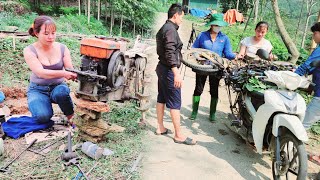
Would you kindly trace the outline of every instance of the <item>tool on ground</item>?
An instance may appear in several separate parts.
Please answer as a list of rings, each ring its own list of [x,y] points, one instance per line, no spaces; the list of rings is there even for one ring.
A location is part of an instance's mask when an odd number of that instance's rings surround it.
[[[25,148],[22,152],[19,152],[21,153],[17,155],[19,156],[17,156],[12,160],[5,166],[1,168],[0,167],[0,172],[4,172],[8,171],[7,168],[17,159],[27,150],[38,140],[36,139],[35,139],[27,146],[26,150]]]
[[[58,142],[61,142],[59,141],[63,139],[68,135],[66,135],[60,138],[58,138],[52,142],[51,142],[47,144],[43,147],[40,149],[36,151],[39,152],[40,152],[44,150]]]
[[[82,176],[83,176],[81,171],[79,171],[75,177],[71,179],[74,180],[80,180]],[[96,162],[92,167],[86,174],[88,177],[89,175],[93,169],[97,166],[99,162]]]
[[[37,151],[36,150],[28,149],[28,151],[29,151],[42,156],[45,157],[47,155],[44,155],[44,154]]]
[[[68,161],[77,157],[77,154],[76,153],[72,151],[72,145],[71,136],[71,132],[69,132],[68,135],[68,139],[67,152],[65,152],[61,155],[61,159],[65,161]]]
[[[80,166],[78,160],[80,158],[74,158],[70,159],[67,163],[64,163],[65,166],[68,166],[73,165],[77,167],[81,172],[82,174],[85,178],[86,179],[88,180],[89,179]]]

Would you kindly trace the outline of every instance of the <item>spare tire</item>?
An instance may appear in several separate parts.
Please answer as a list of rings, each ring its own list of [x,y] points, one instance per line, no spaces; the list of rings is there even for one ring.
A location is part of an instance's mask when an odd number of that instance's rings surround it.
[[[183,58],[182,63],[188,67],[190,67],[192,70],[193,71],[199,74],[208,75],[212,75],[217,74],[215,73],[222,74],[220,73],[223,69],[223,59],[217,54],[211,51],[206,49],[196,48],[191,48],[183,53]],[[195,54],[199,54],[204,53],[210,56],[213,61],[210,61],[214,64],[210,65],[206,65],[200,64],[195,55]]]

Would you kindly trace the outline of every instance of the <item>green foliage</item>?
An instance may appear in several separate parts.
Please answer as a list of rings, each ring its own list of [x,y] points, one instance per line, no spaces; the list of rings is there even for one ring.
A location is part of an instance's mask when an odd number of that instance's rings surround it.
[[[29,77],[29,69],[27,65],[24,60],[22,52],[24,47],[28,45],[28,44],[32,42],[32,40],[24,41],[21,42],[17,41],[16,44],[16,51],[13,51],[13,41],[12,37],[7,37],[9,38],[0,39],[0,57],[1,61],[0,66],[0,75],[2,72],[2,75],[1,84],[7,86],[13,86],[16,84],[21,84],[27,85]]]
[[[80,58],[80,41],[74,38],[64,37],[59,37],[61,38],[57,38],[57,42],[59,42],[65,44],[68,48],[70,52],[72,61],[75,68],[79,69],[81,63]]]
[[[78,7],[67,7],[61,6],[60,5],[59,10],[62,14],[69,14],[67,15],[72,14],[76,14],[78,11]]]
[[[41,3],[39,10],[44,14],[48,15],[52,15],[54,11],[54,7],[50,5],[42,4]]]
[[[0,12],[7,12],[15,14],[19,14],[20,15],[26,12],[30,11],[30,7],[28,6],[26,2],[7,1],[0,1]]]
[[[320,135],[320,122],[315,123],[311,128],[311,131],[315,134]]]
[[[134,103],[128,103],[121,104],[113,102],[110,102],[109,104],[111,109],[111,113],[106,114],[106,118],[108,119],[110,123],[115,123],[121,126],[126,128],[126,132],[134,135],[135,134],[140,133],[140,129],[141,130],[137,122],[138,122],[141,117],[141,116],[140,112],[135,109],[136,104]]]
[[[185,19],[189,21],[197,22],[201,23],[199,22],[204,22],[204,19],[200,18],[196,16],[192,16],[191,14],[187,14],[184,16],[184,20]]]
[[[300,56],[297,62],[298,65],[302,64],[309,56],[309,52],[307,50],[300,48]]]
[[[245,84],[245,88],[249,91],[257,91],[263,93],[264,93],[265,90],[272,88],[272,86],[268,85],[267,85],[262,82],[257,78],[255,77],[251,77],[248,82],[248,83]]]
[[[16,26],[20,29],[17,30],[23,32],[27,32],[34,20],[37,16],[37,14],[33,13],[29,14],[25,14],[21,16],[15,16],[15,14],[8,12],[3,12],[1,13],[0,14],[0,29],[6,29],[3,27],[8,26]]]
[[[99,21],[92,17],[90,21],[90,24],[87,23],[87,16],[81,15],[61,15],[57,20],[58,32],[71,33],[87,34],[87,35],[91,34],[100,35],[107,35],[109,32],[103,25],[101,21]]]
[[[236,9],[236,6],[237,0],[222,0],[224,1],[219,1],[219,5],[222,10],[222,12],[226,12],[229,9]],[[239,5],[239,11],[245,13],[249,10],[250,6],[250,5],[245,2],[240,2]]]
[[[122,12],[122,14],[130,19],[133,25],[133,21],[136,23],[137,27],[148,28],[152,26],[155,15],[156,9],[158,2],[159,1],[153,0],[113,0],[110,2],[112,5],[112,7],[115,12],[118,12],[119,16]]]

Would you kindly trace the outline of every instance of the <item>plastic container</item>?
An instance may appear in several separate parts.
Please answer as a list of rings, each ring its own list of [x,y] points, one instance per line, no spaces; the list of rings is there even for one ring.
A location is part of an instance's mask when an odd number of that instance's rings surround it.
[[[88,156],[96,160],[100,159],[102,157],[104,150],[104,149],[98,146],[98,145],[91,142],[84,142],[82,145],[81,151],[87,155]]]

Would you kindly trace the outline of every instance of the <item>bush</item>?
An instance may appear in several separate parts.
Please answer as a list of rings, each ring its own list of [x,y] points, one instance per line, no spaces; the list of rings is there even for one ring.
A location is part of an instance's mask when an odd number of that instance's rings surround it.
[[[14,26],[18,27],[18,31],[22,31],[27,32],[33,22],[33,21],[38,15],[34,13],[29,13],[18,17],[13,13],[7,12],[3,12],[1,13],[0,14],[0,29],[6,29],[3,27],[8,26]]]
[[[21,3],[13,1],[0,1],[0,12],[5,12],[12,13],[18,15],[25,14],[23,13],[30,12],[30,7],[23,3]]]
[[[40,5],[40,9],[39,9],[41,13],[41,14],[52,15],[54,11],[54,7],[50,5],[46,5],[42,4]]]
[[[69,14],[67,15],[72,14],[76,14],[78,11],[78,7],[66,7],[60,6],[59,10],[61,13],[62,14]]]

